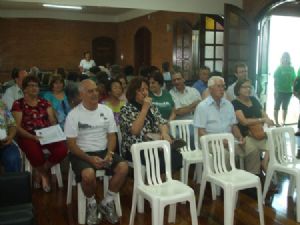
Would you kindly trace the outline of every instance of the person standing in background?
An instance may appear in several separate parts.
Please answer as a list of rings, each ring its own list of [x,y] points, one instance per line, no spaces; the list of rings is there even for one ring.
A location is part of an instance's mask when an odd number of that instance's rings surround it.
[[[83,75],[84,74],[88,75],[89,71],[89,69],[95,66],[96,66],[96,65],[95,61],[91,58],[91,56],[90,52],[85,52],[84,55],[84,59],[81,60],[79,66],[80,71]]]
[[[294,69],[291,65],[291,60],[290,55],[287,51],[282,54],[281,60],[281,64],[276,70],[274,74],[274,93],[275,99],[274,112],[274,116],[275,122],[277,126],[279,125],[278,118],[278,114],[281,104],[282,106],[282,124],[284,125],[286,121],[287,112],[289,103],[293,92],[293,86],[296,75]]]

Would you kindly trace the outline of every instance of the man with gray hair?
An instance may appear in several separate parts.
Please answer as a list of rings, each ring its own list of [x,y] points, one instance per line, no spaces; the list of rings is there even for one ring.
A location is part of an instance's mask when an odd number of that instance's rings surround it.
[[[81,82],[79,86],[79,92],[82,102],[73,109],[68,115],[65,124],[65,133],[67,137],[67,144],[70,151],[69,158],[74,172],[76,176],[76,181],[81,183],[83,192],[87,199],[87,225],[99,223],[100,212],[104,215],[109,222],[114,224],[118,222],[118,218],[114,206],[114,198],[122,186],[126,178],[128,170],[128,166],[126,161],[116,154],[114,154],[116,146],[116,135],[117,129],[112,110],[106,106],[98,103],[98,89],[96,85],[92,80],[86,79]],[[108,175],[112,175],[106,195],[99,205],[99,213],[97,207],[95,198],[96,186],[96,170],[104,169]]]
[[[237,125],[237,121],[234,109],[232,104],[228,100],[224,98],[225,83],[223,78],[218,76],[212,76],[208,81],[208,86],[210,93],[210,95],[198,105],[195,111],[194,118],[194,127],[198,128],[198,133],[200,137],[207,134],[228,133],[232,133],[237,140],[238,144],[235,146],[235,150],[236,154],[245,157],[245,164],[249,163],[251,165],[256,163],[256,159],[257,153],[253,152],[245,156],[245,140],[242,135]],[[229,158],[226,163],[229,168]],[[253,168],[250,166],[246,166],[246,168]]]

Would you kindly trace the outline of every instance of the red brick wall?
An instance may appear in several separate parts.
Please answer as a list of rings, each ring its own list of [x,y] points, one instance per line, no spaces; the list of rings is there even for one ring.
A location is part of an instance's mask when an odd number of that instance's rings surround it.
[[[172,64],[173,42],[173,33],[172,29],[173,25],[176,20],[184,19],[194,25],[199,17],[199,14],[183,13],[177,13],[160,11],[155,13],[125,22],[119,24],[119,29],[118,40],[119,46],[117,55],[119,60],[122,52],[124,56],[124,60],[119,63],[123,65],[130,64],[134,65],[134,38],[136,31],[140,28],[144,26],[148,28],[152,35],[151,63],[161,69],[161,63],[168,60]],[[171,30],[167,31],[167,24],[169,25]]]
[[[107,36],[116,40],[116,47],[117,51],[116,58],[116,63],[123,65],[129,64],[134,65],[134,37],[135,33],[140,27],[145,26],[152,32],[152,43],[151,58],[152,64],[161,68],[161,63],[165,61],[172,62],[173,36],[172,29],[167,32],[167,23],[171,28],[175,20],[184,19],[194,24],[199,16],[195,14],[183,13],[161,12],[157,12],[149,15],[134,19],[126,22],[118,23],[85,22],[75,21],[70,21],[47,19],[0,19],[0,82],[9,79],[9,75],[11,70],[14,66],[28,68],[35,65],[43,70],[53,71],[58,67],[63,67],[67,70],[77,70],[78,65],[84,51],[91,50],[91,44],[93,39],[100,36]],[[123,61],[119,58],[122,52],[124,57]]]
[[[101,36],[107,36],[116,39],[117,33],[117,24],[113,23],[82,22],[78,21],[68,21],[48,19],[0,19],[0,81],[8,79],[8,75],[14,66],[28,68],[32,66],[37,66],[42,69],[51,71],[58,67],[63,67],[68,70],[78,70],[78,65],[84,51],[91,50],[92,39]]]

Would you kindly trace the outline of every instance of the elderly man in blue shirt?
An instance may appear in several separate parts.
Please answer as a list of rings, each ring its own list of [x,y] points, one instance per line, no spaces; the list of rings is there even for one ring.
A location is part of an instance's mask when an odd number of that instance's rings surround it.
[[[214,76],[209,79],[208,83],[208,87],[210,91],[210,96],[209,96],[197,106],[194,115],[194,125],[198,130],[199,136],[202,136],[206,134],[225,133],[232,133],[237,140],[239,144],[235,145],[235,150],[236,154],[245,157],[245,168],[250,172],[255,172],[250,168],[255,168],[255,165],[259,156],[259,152],[257,151],[247,152],[247,149],[245,149],[245,140],[241,134],[239,129],[237,125],[237,121],[234,109],[232,104],[228,100],[224,98],[224,92],[225,86],[224,79],[218,76]],[[227,161],[227,165],[229,168],[229,157]]]

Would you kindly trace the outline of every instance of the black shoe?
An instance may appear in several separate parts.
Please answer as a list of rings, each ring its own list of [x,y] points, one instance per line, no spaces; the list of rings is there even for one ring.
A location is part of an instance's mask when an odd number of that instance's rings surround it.
[[[295,136],[300,136],[300,131],[297,131],[295,134]]]

